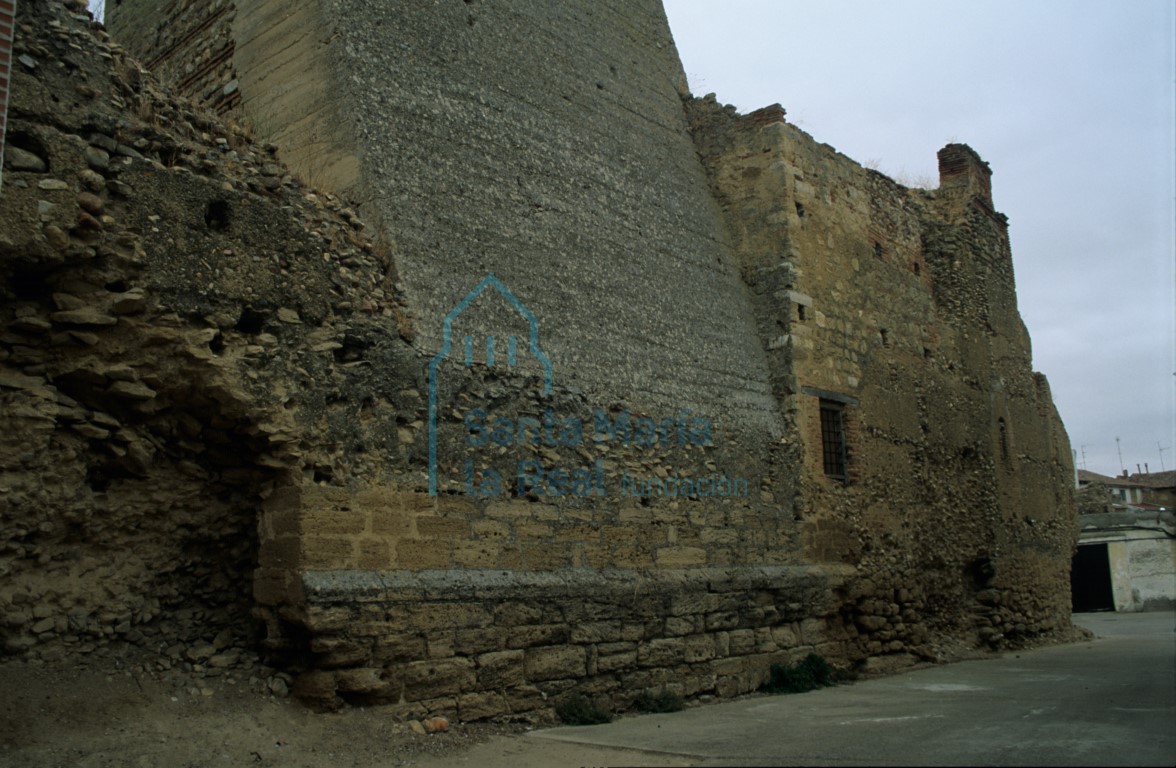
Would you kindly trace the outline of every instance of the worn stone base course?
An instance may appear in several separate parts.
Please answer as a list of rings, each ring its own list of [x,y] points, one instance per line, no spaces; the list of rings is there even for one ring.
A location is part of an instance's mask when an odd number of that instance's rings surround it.
[[[526,713],[551,707],[551,699],[573,692],[606,697],[616,709],[627,707],[645,689],[666,687],[686,697],[707,693],[730,696],[754,690],[765,680],[771,663],[798,659],[815,648],[834,661],[845,659],[848,646],[839,622],[820,619],[836,613],[835,592],[853,572],[842,566],[763,566],[739,568],[705,568],[652,572],[576,569],[551,572],[467,571],[321,571],[304,573],[301,582],[306,601],[301,624],[309,631],[313,670],[304,673],[294,691],[305,698],[326,705],[344,699],[401,704],[406,714],[440,712],[466,720]]]

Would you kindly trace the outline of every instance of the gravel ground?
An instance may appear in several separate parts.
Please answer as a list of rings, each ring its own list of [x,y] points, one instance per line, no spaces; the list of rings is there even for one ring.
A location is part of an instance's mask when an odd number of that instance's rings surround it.
[[[181,667],[163,672],[146,665],[118,663],[126,660],[87,658],[83,667],[76,662],[54,664],[8,661],[0,665],[0,765],[25,768],[133,766],[137,768],[202,768],[206,766],[281,766],[319,768],[416,765],[425,758],[444,765],[470,747],[493,737],[522,733],[530,727],[519,724],[453,723],[447,732],[420,736],[405,722],[397,720],[387,707],[346,707],[336,712],[316,713],[295,700],[271,693],[265,668],[245,665],[211,676]]]

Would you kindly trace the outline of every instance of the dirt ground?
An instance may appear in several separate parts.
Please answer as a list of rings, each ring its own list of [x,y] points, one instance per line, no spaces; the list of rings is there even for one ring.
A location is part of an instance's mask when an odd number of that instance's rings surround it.
[[[446,734],[419,735],[390,716],[389,709],[352,707],[329,713],[315,713],[295,700],[262,693],[245,676],[183,680],[119,671],[8,662],[0,664],[0,766],[28,768],[72,767],[195,768],[218,766],[271,766],[318,768],[419,765],[423,758],[432,758],[430,765],[444,765],[471,746],[496,736],[523,733],[529,725],[454,724]]]
[[[542,726],[520,723],[453,723],[446,733],[422,735],[394,715],[392,707],[345,707],[335,712],[317,712],[290,697],[269,692],[276,674],[245,653],[238,668],[218,672],[189,664],[162,670],[150,654],[66,657],[53,661],[7,661],[0,664],[0,768],[200,768],[248,766],[281,766],[285,768],[370,768],[508,765],[512,768],[546,768],[550,766],[686,766],[694,761],[677,756],[525,738],[528,732]]]
[[[447,733],[419,735],[407,723],[396,721],[388,707],[346,707],[336,712],[318,713],[290,698],[261,693],[247,680],[160,679],[156,676],[113,670],[103,671],[11,661],[0,664],[0,768],[190,768],[278,766],[285,768],[367,768],[477,766],[491,763],[521,768],[597,765],[655,766],[690,765],[691,761],[671,756],[522,737],[536,726],[520,724],[453,723]]]

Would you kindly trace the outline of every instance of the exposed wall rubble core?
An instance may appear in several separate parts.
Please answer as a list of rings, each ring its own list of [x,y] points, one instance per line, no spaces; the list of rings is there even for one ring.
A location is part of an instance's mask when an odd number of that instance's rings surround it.
[[[7,162],[8,177],[1,203],[0,268],[4,293],[0,376],[3,428],[3,586],[4,649],[54,655],[125,640],[153,647],[184,646],[228,633],[255,643],[253,583],[259,556],[258,522],[265,496],[304,475],[344,478],[363,467],[355,449],[388,440],[390,410],[365,420],[375,437],[339,422],[339,410],[372,409],[376,397],[364,371],[346,367],[347,340],[379,328],[376,349],[395,348],[412,357],[399,335],[405,322],[372,323],[391,309],[383,290],[387,272],[357,217],[333,200],[306,195],[275,159],[241,132],[161,93],[137,65],[54,3],[27,3],[18,18],[17,50],[37,64],[15,73],[9,139],[26,154]],[[306,424],[324,437],[303,439]]]
[[[369,700],[469,719],[532,712],[571,692],[608,696],[622,707],[649,687],[728,696],[756,689],[772,664],[819,652],[837,666],[884,669],[977,646],[997,648],[1064,636],[1069,624],[1068,565],[1075,538],[1068,445],[1018,316],[1005,218],[993,209],[990,170],[969,146],[944,147],[939,190],[909,190],[810,139],[776,105],[747,115],[686,94],[664,15],[656,3],[442,3],[429,11],[356,2],[309,3],[296,17],[334,19],[329,35],[296,35],[288,17],[268,25],[264,3],[185,0],[172,26],[127,0],[110,17],[124,45],[157,64],[157,74],[229,121],[169,96],[118,46],[51,2],[27,3],[16,45],[44,63],[75,46],[86,66],[43,66],[18,72],[9,141],[39,160],[6,172],[0,262],[4,292],[0,393],[6,400],[2,566],[16,578],[0,590],[6,651],[45,655],[175,633],[177,611],[248,636],[297,676],[296,692],[323,705]],[[443,316],[491,271],[540,318],[539,339],[557,374],[547,394],[540,369],[492,364],[489,345],[445,365],[437,391],[439,495],[429,496],[429,363],[438,352]],[[714,440],[643,445],[622,439],[512,443],[474,452],[464,417],[477,407],[511,419],[563,416],[672,420],[685,411],[713,420]],[[601,494],[554,495],[550,482],[470,494],[521,461],[591,469]],[[621,492],[623,479],[710,475],[745,478],[745,494],[689,498]],[[456,338],[506,335],[517,317],[498,294],[461,316]],[[315,178],[346,197],[309,192],[283,165],[287,144],[304,178],[320,148],[328,160]],[[316,76],[286,92],[271,90],[278,74],[303,70]],[[117,607],[104,613],[92,587],[99,577]]]

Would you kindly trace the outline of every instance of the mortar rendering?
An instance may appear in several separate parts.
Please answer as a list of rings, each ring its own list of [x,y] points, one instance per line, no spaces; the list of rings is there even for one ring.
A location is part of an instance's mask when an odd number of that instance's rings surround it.
[[[320,0],[291,4],[244,0],[125,0],[106,8],[111,40],[98,39],[58,2],[21,0],[15,51],[74,56],[82,66],[15,70],[7,139],[42,163],[4,173],[0,247],[0,383],[6,587],[0,588],[4,652],[61,655],[95,643],[173,644],[226,630],[293,675],[295,693],[315,704],[384,703],[406,716],[442,715],[468,720],[539,712],[576,693],[628,707],[646,691],[729,697],[759,689],[773,665],[819,654],[837,669],[886,670],[958,654],[1061,640],[1070,632],[1070,562],[1078,537],[1070,446],[1018,313],[1006,218],[995,209],[991,169],[971,147],[951,143],[939,151],[939,188],[910,190],[807,136],[776,104],[746,115],[690,92],[658,0],[446,0],[431,4]]]

